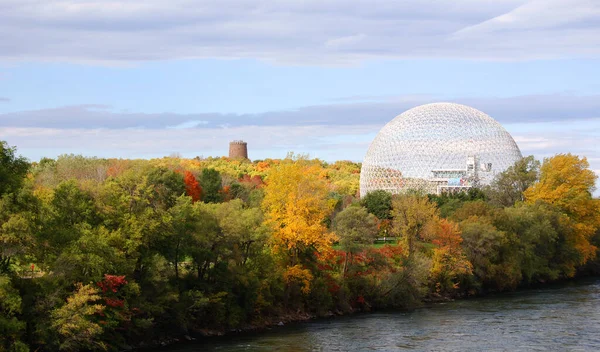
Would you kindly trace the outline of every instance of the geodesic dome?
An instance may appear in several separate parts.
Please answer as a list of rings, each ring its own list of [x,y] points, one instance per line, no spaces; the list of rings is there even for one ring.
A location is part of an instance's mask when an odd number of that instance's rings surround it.
[[[489,184],[497,174],[505,170],[522,157],[521,153],[513,138],[497,121],[479,110],[464,105],[452,103],[434,103],[419,106],[408,110],[395,118],[383,127],[372,142],[363,161],[360,178],[360,191],[361,197],[374,190],[385,190],[395,193],[401,193],[409,189],[420,189],[428,193],[453,192]]]

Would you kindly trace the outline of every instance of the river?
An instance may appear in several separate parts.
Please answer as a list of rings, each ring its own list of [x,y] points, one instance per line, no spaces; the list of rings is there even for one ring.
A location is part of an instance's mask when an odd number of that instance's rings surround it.
[[[396,351],[400,350],[421,351],[600,351],[600,277],[566,284],[438,304],[408,312],[381,312],[348,316],[278,327],[266,332],[260,333],[233,335],[169,347],[168,351]]]

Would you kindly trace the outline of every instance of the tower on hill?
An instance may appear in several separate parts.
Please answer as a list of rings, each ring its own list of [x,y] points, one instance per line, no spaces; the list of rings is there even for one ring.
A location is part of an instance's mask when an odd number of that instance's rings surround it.
[[[247,143],[241,140],[235,140],[230,142],[229,149],[229,158],[234,159],[248,159],[247,144]]]

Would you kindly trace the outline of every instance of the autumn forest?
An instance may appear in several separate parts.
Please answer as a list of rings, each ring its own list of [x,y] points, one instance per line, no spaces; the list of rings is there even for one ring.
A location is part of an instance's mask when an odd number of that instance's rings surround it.
[[[358,199],[360,164],[348,161],[327,162],[291,154],[285,159],[248,160],[168,157],[149,160],[104,159],[71,155],[31,162],[19,156],[16,148],[0,142],[0,351],[101,350],[115,351],[183,337],[198,337],[241,329],[261,328],[275,323],[388,308],[409,309],[426,303],[513,290],[581,276],[600,274],[600,200],[592,197],[597,176],[591,171],[585,157],[562,153],[541,161],[526,156],[496,178],[490,186],[453,195],[430,195],[413,192],[397,196],[378,190]]]

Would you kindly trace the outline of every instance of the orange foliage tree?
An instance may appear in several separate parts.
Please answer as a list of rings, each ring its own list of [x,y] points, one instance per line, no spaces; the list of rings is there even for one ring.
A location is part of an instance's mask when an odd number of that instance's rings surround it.
[[[459,287],[458,283],[461,277],[472,274],[472,265],[466,257],[461,247],[462,239],[458,225],[445,219],[441,219],[436,225],[430,241],[437,247],[434,250],[432,260],[432,266],[430,270],[430,276],[437,292],[451,292]]]
[[[192,198],[193,202],[199,201],[201,199],[202,195],[202,189],[197,180],[195,176],[189,171],[185,171],[184,176],[184,181],[186,189],[186,194]]]

